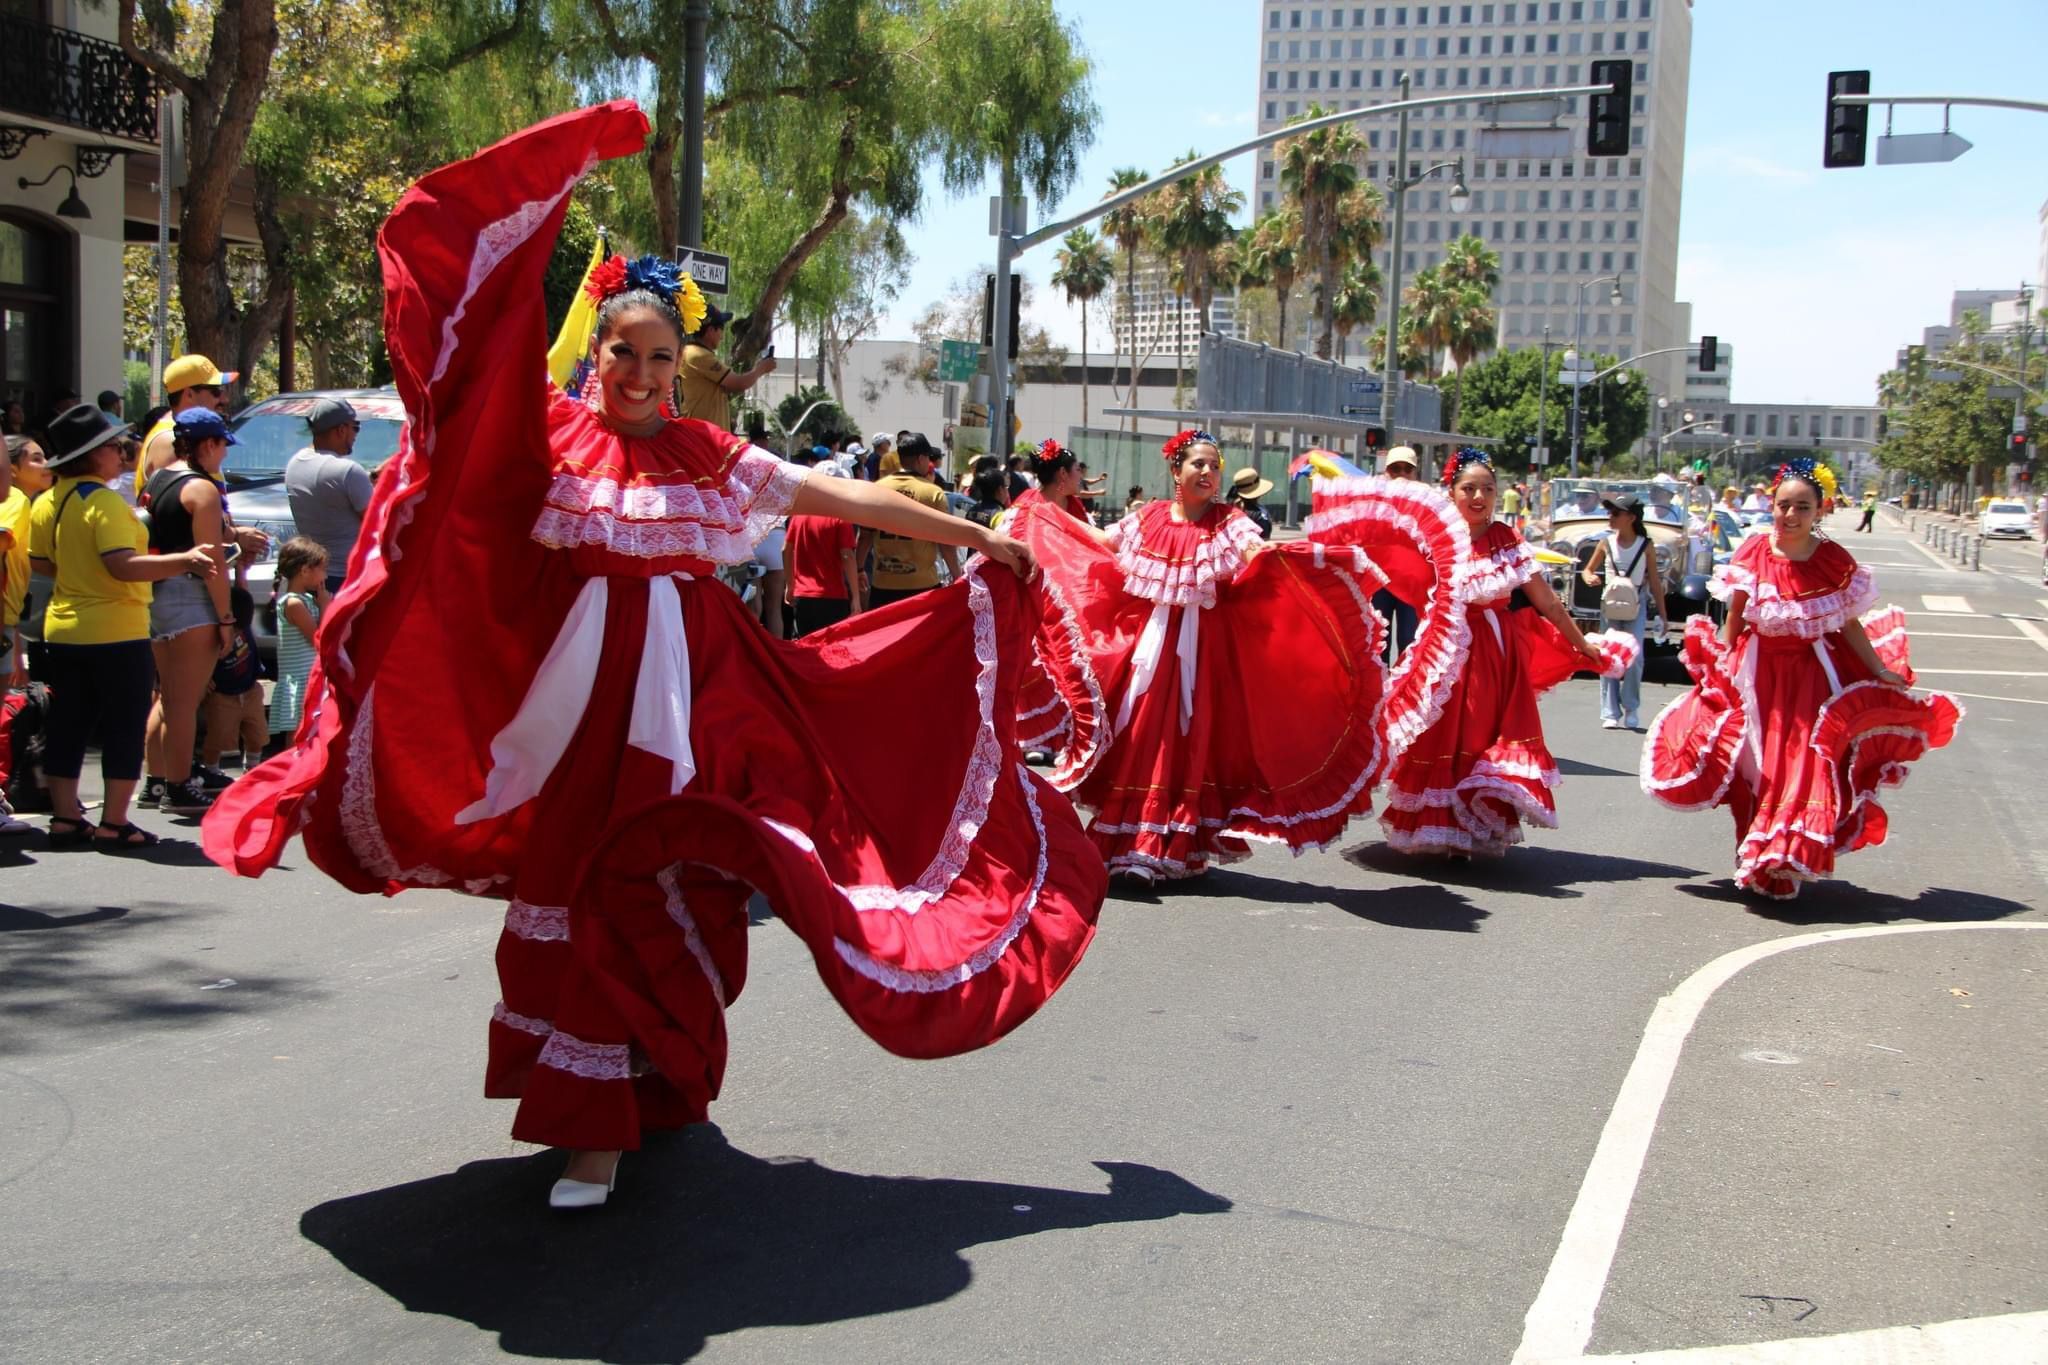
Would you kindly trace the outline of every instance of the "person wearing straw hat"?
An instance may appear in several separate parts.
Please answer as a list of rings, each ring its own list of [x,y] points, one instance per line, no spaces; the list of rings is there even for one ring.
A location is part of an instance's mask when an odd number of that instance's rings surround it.
[[[147,532],[134,511],[107,486],[121,469],[120,438],[132,430],[92,406],[75,405],[48,425],[49,466],[59,481],[30,511],[30,563],[55,581],[45,620],[44,654],[51,693],[44,768],[54,807],[49,836],[52,847],[93,847],[114,853],[147,848],[159,839],[128,821],[129,807],[143,766],[145,730],[152,703],[154,668],[151,647],[151,584],[189,574],[204,581],[221,572],[217,546],[201,543],[169,555],[149,553]],[[87,820],[77,795],[85,750],[94,733],[101,743],[104,786],[102,821],[97,827]]]
[[[1256,467],[1245,467],[1233,473],[1231,481],[1231,503],[1246,514],[1258,528],[1262,538],[1269,541],[1272,537],[1272,521],[1259,503],[1273,488],[1273,482],[1261,477]]]

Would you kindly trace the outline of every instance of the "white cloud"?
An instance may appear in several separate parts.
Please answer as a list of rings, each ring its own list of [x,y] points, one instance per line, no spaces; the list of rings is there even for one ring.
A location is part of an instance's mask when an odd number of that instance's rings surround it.
[[[1203,127],[1222,128],[1248,126],[1253,123],[1253,113],[1250,107],[1233,112],[1207,112],[1201,115],[1199,122]]]

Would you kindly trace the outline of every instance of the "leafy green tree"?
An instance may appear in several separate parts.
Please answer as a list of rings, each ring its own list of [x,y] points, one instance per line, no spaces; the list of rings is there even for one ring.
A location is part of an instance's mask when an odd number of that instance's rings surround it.
[[[1363,180],[1357,163],[1366,151],[1363,138],[1348,125],[1340,124],[1288,139],[1278,144],[1281,182],[1300,217],[1301,252],[1315,273],[1315,312],[1321,326],[1315,352],[1325,360],[1333,355],[1336,330],[1334,307],[1345,263],[1356,257],[1369,256],[1376,239],[1382,202],[1378,189]],[[1313,103],[1297,122],[1315,118],[1333,112]]]
[[[1334,324],[1347,352],[1349,338],[1357,328],[1371,325],[1376,317],[1378,303],[1384,284],[1380,271],[1375,263],[1368,257],[1350,262],[1346,267],[1334,300]]]
[[[1273,289],[1277,314],[1277,329],[1273,344],[1288,349],[1294,349],[1287,323],[1289,303],[1297,282],[1302,238],[1302,222],[1299,208],[1291,203],[1264,212],[1254,224],[1248,236],[1245,258],[1250,272]]]
[[[1459,430],[1500,440],[1503,465],[1518,469],[1535,445],[1539,423],[1539,393],[1544,406],[1545,438],[1554,452],[1566,448],[1572,389],[1558,381],[1562,352],[1552,353],[1546,372],[1541,347],[1497,354],[1469,366],[1463,376]],[[1626,370],[1589,388],[1581,401],[1586,424],[1581,444],[1583,459],[1594,464],[1622,457],[1648,428],[1650,406],[1647,389],[1638,373]],[[1600,366],[1613,363],[1612,357],[1595,357]]]

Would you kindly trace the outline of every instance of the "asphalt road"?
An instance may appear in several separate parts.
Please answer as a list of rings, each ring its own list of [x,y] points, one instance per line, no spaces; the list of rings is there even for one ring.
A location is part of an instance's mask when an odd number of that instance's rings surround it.
[[[1964,731],[1893,796],[1894,837],[1788,907],[1736,897],[1727,817],[1663,812],[1636,790],[1639,735],[1599,730],[1591,683],[1568,684],[1545,702],[1545,725],[1566,769],[1561,828],[1496,864],[1449,870],[1394,857],[1365,823],[1345,850],[1294,860],[1268,852],[1197,887],[1108,905],[1093,953],[1042,1016],[988,1052],[936,1064],[894,1060],[860,1037],[824,994],[794,936],[760,923],[718,1120],[627,1159],[614,1208],[567,1220],[540,1207],[559,1160],[508,1140],[509,1107],[478,1098],[496,922],[487,905],[444,894],[357,899],[303,867],[237,882],[186,852],[153,865],[18,846],[0,870],[0,1356],[12,1361],[931,1360],[1486,1362],[1716,1346],[2048,1311],[2048,933],[2040,907],[2048,838],[2033,779],[2048,758],[2048,605],[2035,547],[1994,547],[1979,574],[1944,566],[1892,529],[1847,539],[1909,616],[1926,682],[1969,694]],[[1760,956],[1713,991],[1680,985],[1724,954],[1847,926],[1977,925],[1855,937]],[[1698,1005],[1662,1070],[1644,1031],[1662,997]]]

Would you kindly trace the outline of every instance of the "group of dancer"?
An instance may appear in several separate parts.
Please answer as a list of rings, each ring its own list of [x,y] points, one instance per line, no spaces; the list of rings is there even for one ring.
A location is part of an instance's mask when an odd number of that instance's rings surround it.
[[[1581,635],[1520,537],[1494,520],[1495,477],[1483,454],[1459,452],[1440,491],[1414,481],[1318,476],[1308,541],[1270,546],[1222,492],[1220,448],[1199,430],[1166,443],[1176,491],[1101,532],[1073,511],[1070,453],[1040,450],[1040,487],[995,531],[856,480],[821,478],[667,406],[683,341],[704,315],[694,283],[654,257],[597,271],[589,379],[574,398],[548,383],[541,282],[573,186],[596,160],[639,152],[648,124],[622,100],[550,120],[425,178],[402,198],[380,235],[388,348],[410,420],[404,450],[380,478],[344,589],[320,622],[318,662],[294,746],[229,789],[205,821],[206,851],[234,872],[261,874],[296,834],[315,865],[358,892],[443,887],[506,903],[485,1093],[518,1099],[514,1137],[568,1150],[555,1207],[598,1206],[643,1132],[702,1121],[723,1080],[727,1010],[745,983],[748,896],[757,891],[809,947],[821,979],[860,1028],[901,1056],[947,1056],[994,1042],[1049,1000],[1088,947],[1111,872],[1149,881],[1198,875],[1264,841],[1302,852],[1334,841],[1386,785],[1382,825],[1395,848],[1456,856],[1502,853],[1528,824],[1554,828],[1557,767],[1543,741],[1536,697],[1577,670],[1617,674],[1635,658],[1632,637]],[[1725,638],[1687,637],[1698,687],[1657,721],[1644,782],[1676,805],[1731,804],[1741,827],[1744,884],[1776,894],[1885,832],[1872,792],[1954,728],[1954,704],[1912,695],[1899,632],[1851,633],[1870,581],[1835,545],[1787,536],[1778,550],[1737,558]],[[715,578],[787,514],[820,515],[976,552],[957,581],[791,642],[772,639]],[[1371,596],[1384,586],[1418,608],[1417,636],[1391,669]],[[917,698],[916,725],[879,723],[907,696]],[[1052,753],[1047,776],[1024,764],[1027,747]],[[1826,682],[1808,687],[1790,639]]]

